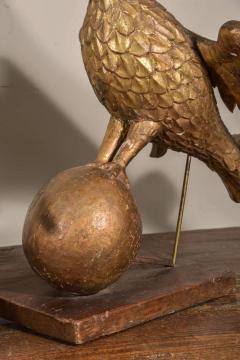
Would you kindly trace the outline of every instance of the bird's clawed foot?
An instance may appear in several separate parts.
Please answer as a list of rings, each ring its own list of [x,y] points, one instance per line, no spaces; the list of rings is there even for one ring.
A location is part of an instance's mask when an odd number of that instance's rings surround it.
[[[106,166],[112,167],[116,169],[125,168],[129,163],[147,144],[155,139],[160,133],[161,127],[160,123],[151,121],[132,121],[130,124],[120,120],[112,117],[110,121],[102,144],[97,157],[96,162],[98,164],[106,164]]]
[[[157,122],[149,121],[136,121],[131,123],[130,127],[125,140],[120,147],[119,151],[113,161],[125,168],[133,158],[150,142],[160,133],[161,128],[161,124]]]

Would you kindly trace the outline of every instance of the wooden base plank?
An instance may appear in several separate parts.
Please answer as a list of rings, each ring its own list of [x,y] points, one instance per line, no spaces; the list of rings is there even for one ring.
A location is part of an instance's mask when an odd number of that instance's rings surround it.
[[[21,247],[5,248],[0,251],[0,316],[18,323],[39,333],[75,344],[81,344],[97,338],[115,333],[148,321],[207,301],[216,298],[231,294],[234,290],[236,282],[234,274],[217,262],[208,263],[204,257],[200,262],[186,254],[181,260],[176,268],[168,268],[162,265],[163,259],[168,257],[167,251],[171,246],[163,237],[149,236],[145,240],[139,256],[127,273],[117,282],[110,287],[96,295],[88,297],[78,297],[66,296],[50,287],[33,273],[26,262]]]

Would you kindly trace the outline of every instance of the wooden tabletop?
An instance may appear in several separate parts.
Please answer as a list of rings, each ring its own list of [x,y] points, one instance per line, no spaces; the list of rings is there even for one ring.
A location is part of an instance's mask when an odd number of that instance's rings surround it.
[[[159,319],[112,336],[108,337],[80,346],[72,346],[47,338],[42,337],[3,320],[0,320],[0,360],[31,360],[54,360],[75,360],[79,359],[90,360],[178,360],[240,360],[240,277],[239,275],[237,294],[229,297],[212,302]],[[184,233],[181,252],[194,251],[199,254],[201,249],[209,245],[209,257],[218,256],[224,264],[231,266],[231,258],[236,258],[235,254],[240,252],[240,228],[197,231]],[[240,274],[240,263],[233,263],[233,269]],[[171,239],[172,234],[161,234],[162,238]]]

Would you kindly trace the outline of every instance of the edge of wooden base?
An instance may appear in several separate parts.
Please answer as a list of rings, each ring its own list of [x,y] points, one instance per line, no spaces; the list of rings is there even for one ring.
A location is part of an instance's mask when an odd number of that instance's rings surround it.
[[[163,294],[150,299],[146,299],[139,302],[109,310],[81,320],[64,319],[52,316],[43,312],[38,312],[37,315],[35,310],[17,303],[7,301],[0,298],[0,316],[18,323],[38,333],[45,335],[74,344],[82,344],[104,336],[113,334],[160,317],[168,315],[184,309],[204,303],[208,301],[229,295],[234,293],[236,289],[236,277],[234,273],[227,270],[220,271],[215,269],[210,273],[208,269],[209,279],[195,284],[188,283],[186,287],[180,287],[176,290],[167,292],[163,292]],[[173,269],[173,271],[178,271],[178,269]]]

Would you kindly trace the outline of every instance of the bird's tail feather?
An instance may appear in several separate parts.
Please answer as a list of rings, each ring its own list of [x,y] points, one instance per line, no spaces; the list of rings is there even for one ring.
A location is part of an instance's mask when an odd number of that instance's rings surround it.
[[[240,151],[240,134],[236,134],[234,135],[233,136],[233,137]]]
[[[220,176],[232,200],[237,203],[240,203],[240,160],[235,160],[231,159],[231,161],[235,162],[234,171],[231,171],[231,169],[222,169],[219,173]],[[233,135],[234,142],[238,147],[240,151],[240,134],[236,135]]]
[[[237,203],[240,203],[240,177],[239,179],[233,176],[230,176],[229,173],[224,174],[224,173],[220,174],[219,174],[230,196],[233,201]]]

